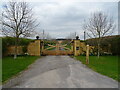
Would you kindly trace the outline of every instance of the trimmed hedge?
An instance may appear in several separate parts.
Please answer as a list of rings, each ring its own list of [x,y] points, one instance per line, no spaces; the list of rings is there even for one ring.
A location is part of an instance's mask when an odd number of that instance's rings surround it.
[[[13,37],[2,37],[2,55],[4,55],[4,54],[7,50],[8,45],[9,46],[12,46],[13,45],[14,47],[15,43],[15,38]],[[19,38],[18,46],[24,46],[24,50],[22,51],[26,52],[27,48],[27,45],[31,42],[35,40],[23,38]]]
[[[119,46],[120,44],[120,35],[116,35],[114,36],[110,36],[102,37],[100,45],[101,48],[109,48],[110,52],[111,50],[112,55],[120,55],[120,50],[119,52],[120,48]],[[95,38],[91,38],[93,39],[88,39],[87,38],[86,43],[93,46],[97,46],[97,40],[99,39]],[[108,46],[111,45],[110,47]]]

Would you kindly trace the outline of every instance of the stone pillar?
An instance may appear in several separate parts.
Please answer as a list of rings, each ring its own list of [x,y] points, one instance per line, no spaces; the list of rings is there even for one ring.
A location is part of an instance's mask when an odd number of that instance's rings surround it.
[[[35,56],[40,56],[41,55],[40,52],[40,40],[36,40],[35,43],[35,48],[34,46],[35,50]]]
[[[73,50],[74,52],[74,56],[79,56],[80,54],[80,40],[74,40],[73,48],[74,46]]]
[[[28,48],[28,54],[31,55],[36,56],[40,56],[40,40],[36,40],[35,42],[32,42],[29,44],[27,50]]]

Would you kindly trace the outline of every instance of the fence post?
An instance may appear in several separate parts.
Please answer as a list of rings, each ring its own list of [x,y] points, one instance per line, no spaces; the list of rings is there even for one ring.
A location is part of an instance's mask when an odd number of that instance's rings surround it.
[[[89,45],[87,45],[86,48],[86,64],[89,64]]]

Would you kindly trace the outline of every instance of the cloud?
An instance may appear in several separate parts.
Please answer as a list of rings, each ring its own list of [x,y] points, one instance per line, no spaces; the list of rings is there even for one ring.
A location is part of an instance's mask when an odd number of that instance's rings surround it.
[[[115,21],[117,22],[118,18],[118,13],[117,8],[118,8],[117,4],[119,3],[115,2],[98,2],[98,1],[93,2],[87,2],[90,1],[92,0],[84,0],[84,1],[88,1],[86,2],[82,2],[79,0],[46,0],[31,0],[29,1],[28,1],[33,9],[35,16],[40,23],[40,25],[37,29],[38,32],[42,32],[43,28],[44,29],[46,33],[47,32],[52,36],[56,38],[61,37],[65,37],[72,32],[77,32],[80,37],[80,39],[83,39],[84,29],[83,31],[82,26],[84,19],[86,19],[90,16],[92,12],[98,11],[102,11],[107,13],[111,16],[113,16]],[[117,30],[116,30],[114,34],[117,34]],[[93,0],[91,1],[95,1]],[[106,1],[108,0],[104,0]]]
[[[77,32],[79,36],[83,39],[83,34],[84,30],[82,29],[82,25],[83,21],[89,17],[92,12],[98,11],[102,11],[108,13],[111,17],[112,15],[117,22],[117,6],[117,2],[71,2],[63,2],[63,3],[59,1],[55,1],[53,2],[36,2],[31,4],[35,7],[34,9],[34,13],[35,11],[36,16],[40,22],[41,23],[40,28],[45,30],[45,31],[50,33],[53,36],[57,38],[58,37],[65,37],[71,32]]]
[[[75,2],[101,2],[99,1],[104,2],[118,2],[120,0],[83,0],[85,1],[81,0],[26,0],[24,1],[31,2],[57,2],[62,3],[66,3],[70,2],[68,3]],[[16,0],[19,1],[23,1],[21,0]]]

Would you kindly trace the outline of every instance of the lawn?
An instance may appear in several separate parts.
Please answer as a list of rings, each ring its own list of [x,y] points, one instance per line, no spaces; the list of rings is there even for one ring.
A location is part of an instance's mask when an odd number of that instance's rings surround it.
[[[13,57],[4,57],[2,60],[2,82],[3,82],[7,80],[13,76],[17,74],[28,67],[28,65],[32,64],[35,60],[39,58],[38,56],[18,56],[20,57],[16,57],[18,58],[14,60]]]
[[[90,56],[90,60],[88,65],[87,66],[97,72],[112,78],[118,81],[119,81],[118,78],[118,57],[116,56],[100,56],[99,60],[97,57],[98,56]],[[85,56],[76,56],[76,59],[80,60],[83,64],[86,64]]]

